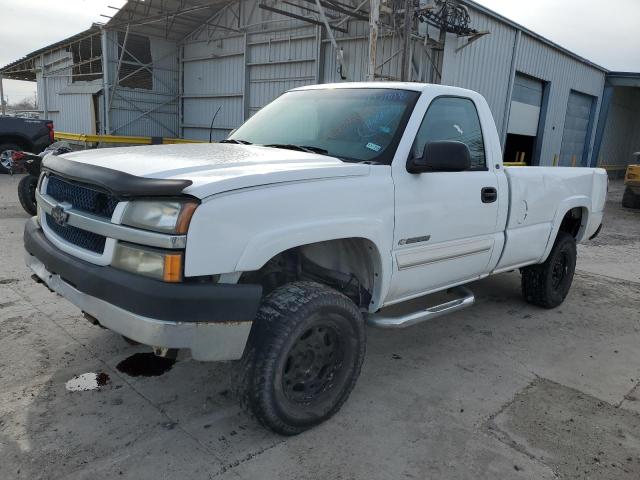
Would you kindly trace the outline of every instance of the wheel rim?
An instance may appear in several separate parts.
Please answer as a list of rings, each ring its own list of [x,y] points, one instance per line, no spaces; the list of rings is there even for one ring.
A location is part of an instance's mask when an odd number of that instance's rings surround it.
[[[566,252],[561,252],[555,262],[553,266],[552,273],[552,285],[553,289],[557,290],[562,283],[565,278],[567,278],[569,269],[569,258]]]
[[[311,326],[300,335],[289,351],[282,374],[283,390],[288,399],[297,403],[308,403],[329,390],[333,387],[343,364],[344,356],[344,346],[340,339],[337,329],[330,325],[323,324]]]
[[[5,151],[0,152],[0,165],[2,165],[5,169],[10,170],[12,166],[12,161],[10,155],[8,155],[9,150],[5,150]]]

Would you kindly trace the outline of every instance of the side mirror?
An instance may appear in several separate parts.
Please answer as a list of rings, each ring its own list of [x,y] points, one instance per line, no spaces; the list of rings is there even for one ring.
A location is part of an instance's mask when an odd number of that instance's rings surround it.
[[[461,142],[455,141],[435,141],[426,144],[421,157],[413,157],[408,159],[406,167],[409,173],[438,172],[452,172],[468,170],[471,165],[471,154],[467,145]]]

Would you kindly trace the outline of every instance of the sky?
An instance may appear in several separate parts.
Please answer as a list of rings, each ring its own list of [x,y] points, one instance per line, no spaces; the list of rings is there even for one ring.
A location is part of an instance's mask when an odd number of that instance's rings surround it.
[[[479,3],[493,10],[593,62],[611,70],[640,72],[640,0],[522,0],[475,0]],[[0,26],[0,67],[5,65],[33,51],[85,30],[94,22],[104,22],[109,20],[99,15],[112,15],[114,11],[107,6],[122,6],[125,0],[0,0]],[[34,95],[36,83],[4,80],[5,94],[11,104]]]

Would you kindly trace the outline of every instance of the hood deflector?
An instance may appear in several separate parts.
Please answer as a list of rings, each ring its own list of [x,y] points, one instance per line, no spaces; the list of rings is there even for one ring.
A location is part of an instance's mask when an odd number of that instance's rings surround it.
[[[99,187],[120,198],[134,197],[176,196],[181,194],[184,189],[193,184],[192,180],[182,179],[159,179],[135,176],[131,174],[99,166],[73,161],[59,156],[49,155],[43,161],[43,169],[59,175],[68,179]]]

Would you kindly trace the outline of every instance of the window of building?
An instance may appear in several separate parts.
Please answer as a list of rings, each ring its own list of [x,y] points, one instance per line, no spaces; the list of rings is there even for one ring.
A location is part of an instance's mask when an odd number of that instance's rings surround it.
[[[421,156],[427,143],[437,141],[459,141],[467,145],[471,153],[471,169],[482,169],[486,168],[485,152],[480,122],[474,103],[469,99],[454,97],[441,97],[434,100],[429,107],[420,127],[414,143],[413,156]]]
[[[99,35],[92,35],[81,40],[69,46],[67,50],[72,54],[73,61],[72,72],[72,82],[87,81],[97,80],[102,78],[102,62],[101,58],[102,54],[101,41]]]
[[[122,58],[118,78],[118,84],[123,87],[153,90],[152,59],[150,41],[148,37],[132,34],[128,34],[126,45],[123,45],[125,40],[125,32],[118,32],[118,58]],[[124,55],[121,54],[124,46]]]

